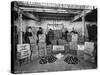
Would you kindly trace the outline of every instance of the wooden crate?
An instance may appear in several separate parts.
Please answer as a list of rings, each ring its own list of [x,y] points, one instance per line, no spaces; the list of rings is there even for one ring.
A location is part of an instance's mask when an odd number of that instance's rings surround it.
[[[69,44],[65,44],[64,47],[65,53],[70,53]]]
[[[87,53],[91,55],[93,54],[94,48],[94,43],[92,42],[85,42],[85,53]]]
[[[77,51],[77,57],[83,59],[84,59],[84,51],[78,50]]]
[[[49,45],[46,47],[47,55],[51,55],[52,51],[52,47],[53,49],[52,45]]]

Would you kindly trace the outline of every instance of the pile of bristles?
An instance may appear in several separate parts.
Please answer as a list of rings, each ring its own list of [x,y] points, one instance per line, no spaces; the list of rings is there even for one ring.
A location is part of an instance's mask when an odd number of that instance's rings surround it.
[[[55,56],[51,55],[43,57],[42,56],[39,62],[41,64],[54,63],[57,59]]]
[[[72,56],[67,56],[64,60],[66,63],[71,64],[77,64],[81,61],[76,57]]]

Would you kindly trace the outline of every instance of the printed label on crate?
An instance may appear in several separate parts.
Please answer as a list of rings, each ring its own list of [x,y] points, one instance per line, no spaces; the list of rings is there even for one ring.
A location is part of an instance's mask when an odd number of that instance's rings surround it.
[[[19,52],[21,53],[20,59],[21,59],[25,58],[30,57],[31,53],[31,51],[27,50],[29,51],[25,50],[27,51],[23,51]]]
[[[17,51],[20,52],[24,50],[25,51],[30,50],[30,45],[28,44],[18,44],[17,47]]]
[[[22,59],[30,56],[31,52],[30,51],[30,45],[28,44],[18,44],[17,47],[17,52],[21,54],[19,56],[20,58],[21,59]]]
[[[91,53],[93,52],[94,48],[94,43],[92,42],[85,42],[85,52],[92,54]]]

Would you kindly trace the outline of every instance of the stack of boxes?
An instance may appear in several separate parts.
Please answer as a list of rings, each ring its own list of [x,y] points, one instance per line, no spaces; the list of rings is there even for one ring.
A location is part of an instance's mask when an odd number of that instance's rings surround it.
[[[71,38],[71,42],[69,42],[70,50],[70,54],[72,54],[76,56],[77,56],[77,48],[78,50],[77,46],[78,36],[78,34],[72,34]]]
[[[91,62],[95,60],[92,59],[94,59],[93,55],[94,47],[94,43],[92,42],[85,42],[85,46],[84,55],[84,60],[91,61]]]
[[[85,40],[84,41],[84,36],[80,35],[78,35],[78,44],[84,44]]]
[[[69,43],[70,49],[69,53],[73,55],[77,55],[77,43],[75,42],[71,42]]]
[[[31,61],[35,59],[36,58],[38,58],[38,46],[36,45],[37,41],[37,38],[34,34],[34,37],[30,37],[29,40],[30,38],[30,43],[31,55]]]
[[[84,45],[77,45],[78,49],[77,54],[78,58],[84,59]]]
[[[38,46],[36,44],[32,44],[30,45],[31,47],[31,60],[35,60],[33,59],[38,58]]]
[[[47,55],[51,55],[52,54],[52,50],[53,46],[52,45],[48,45],[46,48],[47,52]]]
[[[39,50],[39,57],[42,57],[47,55],[46,48],[46,44],[42,42],[38,44]]]
[[[42,57],[46,55],[47,54],[46,51],[46,47],[45,38],[45,34],[41,34],[43,35],[39,35],[39,40],[38,47],[39,53],[39,57]]]
[[[65,54],[70,53],[69,44],[68,43],[64,45],[65,53],[67,53]]]

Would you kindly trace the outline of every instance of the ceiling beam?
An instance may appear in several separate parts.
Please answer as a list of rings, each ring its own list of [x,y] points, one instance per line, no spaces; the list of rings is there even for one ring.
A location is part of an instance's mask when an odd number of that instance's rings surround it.
[[[85,16],[93,10],[82,10],[84,11],[80,14],[75,16],[71,21],[72,22],[73,22],[82,17],[83,16]]]
[[[39,7],[43,8],[41,7],[45,8],[43,7],[49,8],[53,8],[51,7],[56,8],[60,8],[73,9],[93,9],[93,6],[83,5],[75,5],[67,4],[63,4],[49,3],[43,3],[35,2],[31,2],[19,1],[15,1],[17,2],[19,6],[30,7]]]
[[[38,16],[33,16],[35,15],[30,13],[26,12],[28,13],[24,12],[24,15],[34,20],[38,21],[39,20]]]
[[[28,11],[35,12],[42,12],[46,13],[44,12],[49,13],[47,12],[52,13],[69,13],[74,14],[78,14],[83,10],[78,10],[66,9],[67,10],[63,9],[57,9],[51,8],[53,9],[40,8],[32,8],[24,7],[20,7],[20,9],[22,9],[24,11],[30,12]]]
[[[21,9],[17,7],[14,7],[14,11],[18,12],[19,9],[23,15],[28,17],[29,18],[30,18],[37,21],[39,20],[39,17],[34,15],[34,14],[27,12],[25,12]]]

